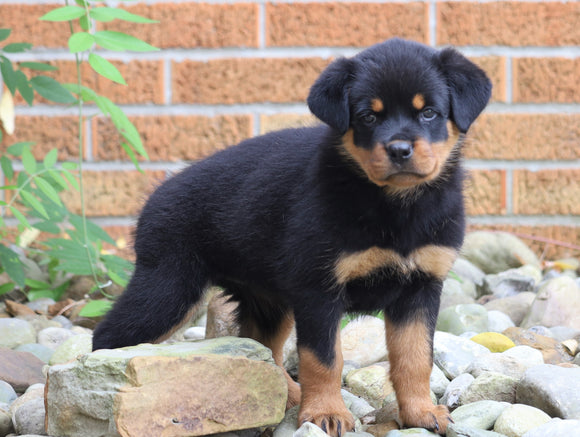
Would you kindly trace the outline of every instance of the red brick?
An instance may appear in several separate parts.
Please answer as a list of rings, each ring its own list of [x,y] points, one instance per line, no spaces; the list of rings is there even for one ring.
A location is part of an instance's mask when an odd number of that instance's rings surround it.
[[[273,115],[262,115],[260,118],[260,133],[263,134],[272,131],[288,128],[311,126],[321,122],[311,114],[307,115],[297,114],[277,114]]]
[[[540,214],[557,215],[580,214],[580,173],[580,169],[550,169],[535,172],[524,170],[516,170],[513,174],[513,206],[515,214]]]
[[[31,149],[34,155],[37,160],[42,160],[47,153],[53,148],[58,150],[58,159],[61,161],[78,159],[79,150],[78,133],[78,118],[71,116],[58,117],[38,116],[17,116],[15,122],[16,129],[14,135],[10,136],[6,136],[0,145],[0,153],[3,153],[9,145],[19,142],[31,141],[36,143]]]
[[[580,2],[527,2],[515,1],[485,2],[454,1],[454,2],[437,2],[437,44],[447,44],[471,46],[475,45],[488,46],[498,45],[511,46],[571,46],[580,44],[580,27],[576,24],[580,22]]]
[[[507,84],[506,75],[506,60],[504,57],[492,56],[488,56],[482,57],[469,58],[482,68],[488,75],[493,85],[491,101],[500,102],[504,102],[507,100],[506,95]]]
[[[561,225],[539,225],[533,226],[497,224],[491,225],[472,224],[468,226],[468,231],[483,230],[492,230],[512,233],[520,238],[534,250],[538,256],[542,256],[543,260],[554,260],[565,257],[579,257],[580,251],[572,246],[578,247],[580,244],[580,227]]]
[[[204,62],[193,61],[173,62],[172,82],[174,103],[228,104],[243,103],[274,102],[303,102],[306,98],[310,87],[329,61],[317,58],[281,59],[271,59],[251,58],[249,59],[223,59]]]
[[[213,117],[195,116],[161,116],[157,117],[143,116],[130,118],[140,133],[145,147],[152,161],[196,160],[210,155],[217,151],[225,148],[251,136],[252,132],[252,120],[250,115],[232,116],[226,115]],[[115,129],[110,122],[101,118],[93,120],[93,129],[94,151],[97,160],[128,160],[127,156],[119,145],[119,138]]]
[[[391,37],[397,36],[424,42],[428,42],[428,5],[422,2],[406,3],[350,3],[332,2],[330,3],[268,3],[266,11],[267,34],[266,43],[270,46],[367,46]]]
[[[63,6],[63,2],[56,2],[53,4],[42,5],[20,4],[16,0],[11,4],[3,4],[0,6],[1,10],[1,17],[0,26],[5,28],[7,27],[13,29],[9,39],[1,43],[26,42],[31,43],[36,47],[47,47],[51,48],[60,47],[67,47],[67,42],[70,35],[69,24],[66,22],[54,22],[40,21],[39,18],[51,10]]]
[[[515,58],[513,62],[513,96],[514,102],[539,103],[555,102],[560,103],[580,103],[580,89],[578,85],[580,76],[580,59],[554,58]]]
[[[501,215],[506,213],[506,176],[504,170],[473,170],[469,172],[469,177],[466,183],[466,199],[467,213],[470,215]]]
[[[465,156],[470,159],[501,160],[571,160],[580,159],[580,114],[509,114],[489,113],[483,115],[473,126],[465,146]]]
[[[106,29],[112,29],[133,35],[158,48],[187,48],[204,47],[208,48],[225,47],[258,47],[258,5],[250,3],[220,4],[194,3],[181,2],[174,4],[169,3],[128,5],[127,9],[131,12],[159,21],[159,23],[137,25],[117,20],[106,25]]]
[[[164,179],[165,175],[164,171],[147,171],[143,174],[137,171],[83,171],[86,213],[89,216],[119,216],[136,215],[140,210],[147,195],[151,193],[154,186]],[[70,190],[62,194],[63,201],[72,212],[80,214],[80,194],[75,190]]]

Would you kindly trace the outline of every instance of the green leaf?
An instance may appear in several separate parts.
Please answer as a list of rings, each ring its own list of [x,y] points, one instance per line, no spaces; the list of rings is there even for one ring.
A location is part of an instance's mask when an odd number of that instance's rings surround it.
[[[113,306],[113,302],[106,300],[92,300],[83,307],[79,313],[79,316],[84,317],[98,317],[102,316],[108,312]]]
[[[39,20],[48,21],[56,21],[54,22],[63,21],[67,21],[76,19],[81,17],[85,15],[85,9],[81,7],[77,6],[65,6],[53,10],[42,16]]]
[[[48,170],[48,173],[51,178],[55,183],[59,185],[62,190],[68,190],[68,185],[66,179],[61,175],[59,171],[53,170]]]
[[[72,103],[76,102],[76,98],[57,81],[47,76],[36,76],[30,80],[30,82],[35,91],[39,93],[43,98],[59,103]]]
[[[133,150],[130,146],[130,145],[122,141],[121,146],[125,151],[137,170],[142,173],[144,173],[144,172],[140,166],[139,162]]]
[[[158,23],[158,21],[154,20],[131,13],[126,10],[122,9],[106,7],[100,7],[90,10],[90,16],[97,21],[108,22],[113,20],[118,19],[131,22],[140,23]]]
[[[127,50],[140,52],[157,51],[158,49],[139,39],[121,32],[111,31],[99,31],[94,34],[96,43],[102,47],[110,50],[121,51]]]
[[[37,212],[42,216],[47,219],[49,219],[49,216],[46,210],[39,200],[32,194],[28,191],[22,190],[20,193],[23,199],[31,208]]]
[[[35,142],[17,142],[19,143],[15,143],[7,148],[6,153],[7,153],[14,156],[20,157],[25,149],[29,148],[35,145]]]
[[[25,216],[17,209],[13,206],[9,206],[12,213],[19,222],[20,224],[26,228],[31,228],[31,226],[29,222]]]
[[[95,72],[119,84],[126,85],[126,83],[121,74],[115,66],[107,60],[100,56],[94,53],[90,53],[88,59],[89,63]]]
[[[85,51],[90,49],[94,43],[95,39],[91,34],[84,32],[77,32],[72,34],[68,41],[69,49],[71,53],[75,53]]]
[[[111,238],[107,232],[99,226],[90,220],[86,220],[87,229],[87,233],[91,241],[101,240],[113,245],[116,245],[115,241]],[[81,216],[75,215],[71,215],[69,218],[70,223],[75,227],[75,229],[81,233],[83,233],[83,221]]]
[[[51,248],[48,252],[50,256],[59,259],[59,265],[55,267],[56,270],[63,271],[79,275],[92,275],[92,267],[88,257],[87,250],[91,252],[93,259],[97,259],[96,253],[93,246],[86,247],[81,243],[77,241],[59,238],[54,238],[44,243]]]
[[[57,224],[52,221],[45,221],[43,222],[39,222],[35,223],[33,227],[43,232],[46,232],[52,234],[56,234],[54,235],[60,234],[61,231]]]
[[[0,243],[0,264],[4,269],[7,274],[23,289],[25,285],[25,274],[24,267],[21,261],[16,253],[4,245]]]
[[[26,147],[25,147],[22,152],[22,161],[24,168],[29,175],[33,175],[36,171],[37,167],[37,164],[35,159],[30,150],[30,148]]]
[[[18,53],[23,52],[32,48],[32,44],[28,43],[13,43],[5,46],[2,50],[6,53]]]
[[[0,41],[2,41],[8,38],[11,33],[11,29],[7,28],[4,28],[0,29]]]
[[[41,177],[38,176],[33,179],[36,185],[51,201],[59,205],[63,205],[62,204],[61,200],[56,190],[52,186],[51,184]]]
[[[22,67],[40,71],[53,71],[59,69],[56,67],[48,64],[36,62],[22,62],[18,64],[21,69]]]
[[[81,17],[80,16],[79,22],[81,29],[85,31],[89,31],[91,27],[90,24],[89,18],[85,15]]]
[[[3,155],[0,158],[0,165],[2,169],[2,171],[5,177],[9,180],[13,178],[14,172],[11,160],[10,160],[7,156]]]
[[[43,162],[45,169],[49,169],[53,167],[56,163],[58,158],[58,150],[53,148],[45,155]]]
[[[10,292],[11,291],[15,288],[15,284],[11,282],[7,282],[7,283],[1,285],[0,288],[0,296]]]
[[[64,170],[62,174],[75,189],[75,190],[80,191],[80,187],[78,182],[76,178],[70,173],[68,171]]]
[[[25,285],[26,285],[31,288],[40,289],[50,289],[51,285],[43,281],[27,278],[25,281]]]
[[[17,87],[20,93],[27,103],[32,107],[34,97],[34,93],[32,88],[26,76],[22,71],[19,70],[15,72],[15,74]]]
[[[0,56],[0,73],[5,84],[10,91],[13,96],[16,89],[17,83],[14,69],[12,64],[10,60],[4,56]]]

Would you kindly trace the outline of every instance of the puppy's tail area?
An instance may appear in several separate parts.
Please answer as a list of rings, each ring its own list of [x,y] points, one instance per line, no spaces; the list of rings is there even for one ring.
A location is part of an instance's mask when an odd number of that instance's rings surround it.
[[[93,350],[102,349],[110,349],[164,340],[187,317],[193,307],[202,297],[207,284],[207,278],[202,267],[185,256],[180,259],[166,259],[154,266],[146,266],[138,262],[133,276],[126,289],[101,323],[95,329],[93,339]]]

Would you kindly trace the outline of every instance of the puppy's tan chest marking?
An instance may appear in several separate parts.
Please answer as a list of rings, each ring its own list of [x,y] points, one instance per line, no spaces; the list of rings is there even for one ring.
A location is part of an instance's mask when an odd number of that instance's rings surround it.
[[[404,275],[419,271],[432,275],[441,280],[446,277],[457,256],[457,251],[451,247],[432,245],[426,245],[415,250],[405,257],[393,250],[374,246],[366,250],[350,253],[342,253],[338,258],[334,267],[334,275],[338,284],[344,284],[351,280],[364,277],[382,268],[390,267]]]

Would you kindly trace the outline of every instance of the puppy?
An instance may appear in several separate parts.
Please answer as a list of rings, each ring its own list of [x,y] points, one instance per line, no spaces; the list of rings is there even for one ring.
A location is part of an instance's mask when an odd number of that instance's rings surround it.
[[[443,282],[456,257],[464,236],[463,171],[461,165],[461,139],[490,99],[491,83],[482,70],[452,48],[438,51],[424,45],[399,39],[392,39],[373,46],[351,58],[339,58],[329,65],[313,85],[308,98],[309,109],[324,123],[316,127],[284,130],[250,139],[196,163],[162,184],[151,196],[139,218],[135,240],[136,268],[128,287],[94,333],[93,349],[112,348],[157,341],[182,321],[210,284],[221,286],[238,305],[239,335],[252,337],[272,349],[275,362],[282,367],[282,346],[295,322],[299,357],[299,385],[286,374],[289,388],[288,406],[300,404],[298,423],[313,422],[334,437],[352,429],[355,424],[341,397],[341,346],[339,328],[343,314],[384,311],[392,383],[396,391],[400,419],[405,425],[430,428],[444,435],[450,419],[446,408],[431,403],[429,383],[432,366],[432,343]]]

